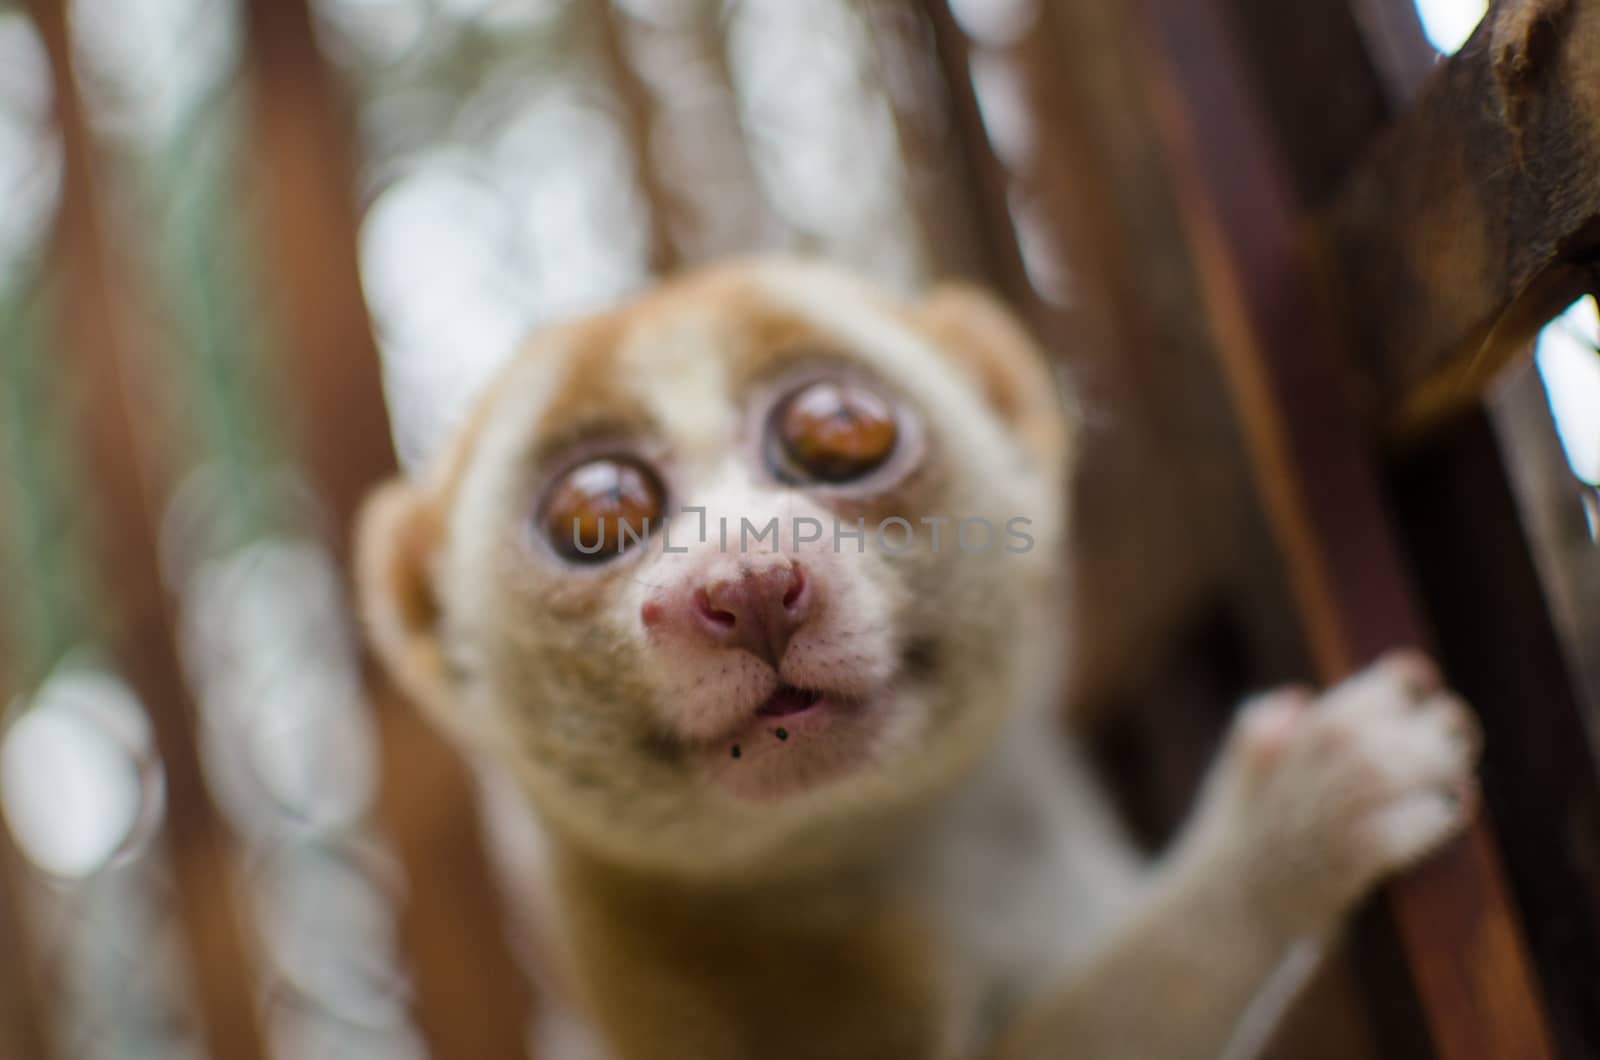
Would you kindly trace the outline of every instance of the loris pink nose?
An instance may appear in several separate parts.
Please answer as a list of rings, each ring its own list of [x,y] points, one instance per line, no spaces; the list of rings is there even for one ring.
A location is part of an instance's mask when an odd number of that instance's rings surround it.
[[[741,648],[777,669],[792,636],[803,626],[812,613],[815,595],[801,565],[792,562],[757,568],[745,567],[728,575],[712,576],[690,597],[691,623],[696,632],[718,646]]]

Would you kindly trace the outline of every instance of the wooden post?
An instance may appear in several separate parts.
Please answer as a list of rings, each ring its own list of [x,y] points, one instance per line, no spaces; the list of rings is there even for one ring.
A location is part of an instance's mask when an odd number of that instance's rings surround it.
[[[317,495],[332,514],[335,552],[347,570],[354,518],[368,489],[396,472],[379,362],[360,284],[357,253],[358,206],[349,112],[317,47],[306,0],[254,0],[248,7],[253,115],[251,172],[256,224],[265,244],[265,270],[282,341],[281,374],[294,407],[292,439]],[[528,983],[511,952],[508,921],[486,857],[472,778],[458,757],[369,664],[367,686],[380,729],[381,786],[379,812],[404,868],[407,883],[398,929],[415,988],[414,1015],[435,1057],[512,1057],[524,1056],[532,1017]]]
[[[1062,365],[1079,419],[1079,475],[1074,484],[1073,597],[1078,620],[1070,698],[1091,707],[1126,695],[1129,675],[1146,673],[1150,645],[1167,643],[1222,597],[1233,576],[1240,541],[1265,541],[1251,509],[1239,439],[1221,420],[1226,403],[1202,336],[1190,324],[1197,305],[1167,191],[1155,169],[1156,156],[1138,122],[1138,86],[1126,63],[1124,17],[1113,4],[1038,5],[1036,21],[1016,38],[993,44],[970,40],[944,0],[927,0],[927,8],[942,59],[991,280],[1031,322]],[[988,102],[1022,108],[1026,148],[1005,159],[991,141],[975,79],[1009,82],[1017,95]],[[1065,304],[1038,291],[1018,238],[1049,241],[1068,270],[1071,293]],[[1017,204],[1032,203],[1024,213],[1034,230],[1019,234]]]
[[[648,261],[651,272],[658,275],[670,273],[679,263],[681,256],[672,236],[670,222],[674,207],[668,190],[658,177],[651,151],[655,109],[649,90],[629,62],[624,36],[623,16],[609,0],[591,6],[602,59],[621,106],[622,129],[629,143],[634,161],[634,176],[649,212],[650,235]]]
[[[1582,701],[1555,625],[1496,435],[1487,414],[1481,411],[1462,417],[1407,450],[1391,468],[1391,493],[1438,636],[1440,655],[1456,686],[1478,710],[1484,726],[1487,811],[1499,823],[1508,877],[1527,915],[1527,935],[1549,1002],[1550,1022],[1563,1056],[1600,1055],[1600,783]],[[1559,448],[1543,409],[1548,445]],[[1583,519],[1573,502],[1571,516]]]
[[[0,819],[0,952],[6,955],[0,962],[0,1056],[22,1060],[49,1060],[58,1055],[48,1029],[51,1012],[40,987],[37,939],[30,937],[22,885],[26,869],[4,821]],[[11,688],[0,678],[0,710]]]
[[[921,0],[862,0],[857,6],[869,32],[875,61],[875,83],[888,103],[893,117],[897,143],[906,177],[906,193],[934,279],[962,279],[980,283],[993,282],[996,264],[990,260],[992,250],[980,237],[973,176],[960,148],[964,122],[958,120],[937,41],[938,32]]]
[[[53,88],[65,159],[55,267],[61,278],[61,371],[80,386],[85,413],[79,426],[93,482],[89,496],[98,530],[94,543],[102,584],[112,588],[107,604],[115,608],[114,662],[148,711],[166,782],[166,826],[171,841],[180,921],[183,925],[209,1055],[230,1060],[263,1060],[259,1028],[253,954],[239,909],[238,876],[227,831],[207,791],[194,731],[195,713],[177,652],[175,606],[163,582],[155,528],[168,486],[167,470],[154,463],[149,436],[135,427],[143,396],[133,381],[138,370],[117,310],[118,293],[102,240],[93,181],[91,144],[74,77],[64,6],[51,0],[34,0],[30,5],[52,65]]]
[[[1470,409],[1509,362],[1524,356],[1537,329],[1585,291],[1600,289],[1600,0],[1500,0],[1461,51],[1440,64],[1409,111],[1376,139],[1333,196],[1320,220],[1329,274],[1350,343],[1371,378],[1373,411],[1407,437],[1424,433],[1441,419]]]
[[[1370,462],[1371,443],[1345,403],[1339,347],[1311,280],[1289,183],[1274,153],[1216,2],[1140,0],[1152,88],[1192,250],[1205,283],[1210,316],[1281,548],[1288,557],[1294,589],[1322,678],[1336,680],[1390,646],[1430,642]],[[1440,1060],[1552,1057],[1544,1010],[1491,836],[1481,820],[1462,840],[1387,888],[1386,892]]]

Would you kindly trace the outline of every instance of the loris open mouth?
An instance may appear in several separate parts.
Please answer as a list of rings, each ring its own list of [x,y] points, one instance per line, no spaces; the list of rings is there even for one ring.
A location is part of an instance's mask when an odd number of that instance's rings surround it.
[[[822,698],[822,692],[803,689],[781,683],[778,688],[756,712],[758,716],[771,718],[778,717],[785,717],[805,712],[818,704]]]
[[[742,796],[765,800],[789,795],[814,787],[856,769],[873,760],[885,720],[893,714],[894,700],[887,688],[867,695],[847,694],[780,683],[775,690],[733,730],[703,746],[703,753],[720,782]]]

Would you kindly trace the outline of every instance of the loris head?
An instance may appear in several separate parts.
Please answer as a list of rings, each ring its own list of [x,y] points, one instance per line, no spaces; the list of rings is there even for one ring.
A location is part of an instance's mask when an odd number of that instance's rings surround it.
[[[366,506],[358,539],[360,591],[377,651],[406,691],[469,744],[510,764],[552,831],[600,856],[645,868],[697,875],[739,874],[826,856],[892,810],[932,796],[986,750],[1006,713],[1053,694],[1049,662],[1065,641],[1054,620],[1068,438],[1050,372],[1019,326],[989,297],[951,288],[910,304],[818,265],[762,261],[679,278],[622,309],[538,335],[491,386],[475,414],[425,478],[386,486]]]

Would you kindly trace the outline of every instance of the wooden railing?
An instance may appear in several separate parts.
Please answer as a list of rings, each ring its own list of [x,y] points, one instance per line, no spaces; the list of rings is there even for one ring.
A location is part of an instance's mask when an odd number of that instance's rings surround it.
[[[863,99],[889,116],[920,278],[967,277],[1003,291],[1059,354],[1087,427],[1075,544],[1078,670],[1067,697],[1086,725],[1120,727],[1123,793],[1144,802],[1150,832],[1169,831],[1234,697],[1246,687],[1294,677],[1335,678],[1396,643],[1432,646],[1480,711],[1488,734],[1487,815],[1461,844],[1391,887],[1279,1036],[1274,1056],[1437,1056],[1442,1060],[1600,1056],[1600,794],[1582,701],[1482,399],[1547,318],[1596,283],[1600,3],[1502,0],[1474,42],[1435,71],[1404,0],[1142,0],[1128,5],[1028,3],[947,6],[942,0],[861,0],[844,9],[871,46]],[[206,1051],[219,1059],[294,1055],[273,1014],[284,990],[255,902],[260,859],[223,803],[213,731],[181,643],[186,605],[173,578],[168,508],[195,465],[158,408],[178,365],[156,292],[176,278],[142,275],[110,201],[125,173],[104,157],[81,87],[66,4],[29,0],[26,9],[48,56],[63,157],[60,198],[36,290],[53,356],[79,399],[60,411],[77,441],[91,581],[103,589],[104,630],[83,630],[148,711],[166,787],[160,839],[146,855],[170,866],[176,943]],[[362,83],[327,61],[312,0],[243,2],[237,174],[216,223],[236,226],[255,254],[236,282],[253,290],[284,457],[315,502],[296,528],[343,565],[361,496],[395,468],[382,353],[362,290],[361,224],[375,181],[362,156]],[[406,1020],[430,1056],[528,1056],[535,1001],[479,820],[471,772],[368,663],[359,677],[375,726],[379,779],[370,832],[394,863],[395,978]],[[572,6],[616,100],[636,187],[650,207],[646,270],[656,275],[735,247],[683,238],[690,210],[656,143],[676,114],[639,58],[652,43],[714,56],[705,75],[736,99],[718,4],[676,5],[671,26],[597,0]],[[43,895],[61,887],[0,841],[0,1057],[70,1060],[71,1012]],[[747,152],[724,160],[766,239],[800,243]],[[28,660],[8,623],[4,693],[23,705],[59,659]]]

